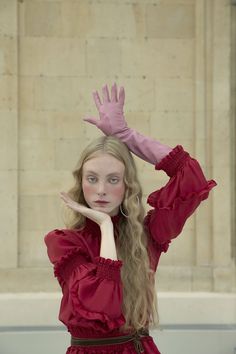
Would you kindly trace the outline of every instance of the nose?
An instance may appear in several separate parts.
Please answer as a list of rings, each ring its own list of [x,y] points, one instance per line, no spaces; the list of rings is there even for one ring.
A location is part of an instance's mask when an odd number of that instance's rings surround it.
[[[106,190],[105,185],[102,181],[101,183],[99,183],[97,191],[98,195],[105,195],[106,194]]]

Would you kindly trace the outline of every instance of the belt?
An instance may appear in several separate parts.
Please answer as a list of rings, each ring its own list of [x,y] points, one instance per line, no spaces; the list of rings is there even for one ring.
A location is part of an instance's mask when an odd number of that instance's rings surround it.
[[[149,336],[149,332],[148,329],[143,328],[139,330],[130,335],[114,337],[106,338],[92,338],[84,339],[71,336],[71,345],[74,346],[93,346],[100,345],[119,344],[126,343],[132,341],[133,341],[135,349],[138,354],[140,353],[144,353],[144,351],[141,340],[140,338],[144,336]]]

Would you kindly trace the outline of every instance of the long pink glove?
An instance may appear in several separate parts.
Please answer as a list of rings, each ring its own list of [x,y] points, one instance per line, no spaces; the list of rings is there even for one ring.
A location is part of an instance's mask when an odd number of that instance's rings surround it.
[[[107,85],[102,88],[103,98],[103,103],[101,100],[97,91],[93,93],[94,100],[100,116],[100,120],[92,117],[86,118],[83,120],[95,125],[106,135],[110,135],[118,137],[121,141],[125,143],[132,152],[144,160],[155,165],[161,161],[173,149],[168,146],[148,137],[142,135],[133,129],[129,128],[125,120],[123,111],[125,96],[124,88],[122,86],[117,97],[117,87],[115,83],[111,89],[111,98],[110,98]]]

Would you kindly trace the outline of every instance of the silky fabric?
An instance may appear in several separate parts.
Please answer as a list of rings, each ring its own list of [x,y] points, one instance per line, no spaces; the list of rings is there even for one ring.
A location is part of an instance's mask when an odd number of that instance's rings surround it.
[[[119,328],[125,323],[125,318],[122,312],[122,283],[120,273],[123,266],[123,261],[100,257],[101,234],[99,225],[87,218],[85,226],[82,230],[76,229],[54,229],[45,236],[45,241],[49,258],[54,268],[54,274],[62,288],[62,297],[59,315],[59,320],[67,327],[68,331],[73,337],[86,338],[102,338],[120,336],[130,334],[130,332],[119,332]],[[166,253],[172,240],[180,234],[187,219],[196,209],[200,203],[208,197],[210,191],[217,183],[213,180],[207,181],[197,160],[191,158],[189,154],[183,150],[182,146],[178,145],[164,158],[154,168],[165,171],[170,178],[166,185],[160,189],[151,193],[147,198],[147,202],[152,208],[147,214],[144,220],[144,226],[148,235],[148,251],[151,269],[156,272],[161,253]],[[70,346],[65,354],[136,354],[133,343],[125,343],[116,345],[89,347]],[[150,335],[141,339],[146,354],[161,354]],[[117,231],[119,220],[125,216],[119,214],[110,218]],[[119,233],[115,233],[115,238],[119,237]]]

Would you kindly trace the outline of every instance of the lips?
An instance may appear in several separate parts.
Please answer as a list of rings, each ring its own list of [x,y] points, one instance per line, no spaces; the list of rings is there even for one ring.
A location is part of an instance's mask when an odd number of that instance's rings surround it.
[[[100,204],[105,204],[110,203],[106,201],[102,201],[98,200],[96,201],[95,202],[95,203]]]

